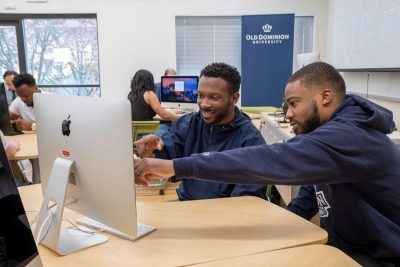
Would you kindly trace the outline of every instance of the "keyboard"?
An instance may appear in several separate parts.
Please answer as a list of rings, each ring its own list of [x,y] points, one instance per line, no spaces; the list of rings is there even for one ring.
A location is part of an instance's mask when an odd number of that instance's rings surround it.
[[[157,229],[153,227],[148,225],[138,223],[137,226],[137,235],[136,237],[128,235],[115,229],[108,226],[97,221],[87,217],[84,217],[77,220],[76,219],[76,223],[85,226],[114,235],[119,237],[133,241],[134,241],[156,230]]]
[[[177,114],[186,114],[189,113],[184,110],[179,109],[174,112]]]

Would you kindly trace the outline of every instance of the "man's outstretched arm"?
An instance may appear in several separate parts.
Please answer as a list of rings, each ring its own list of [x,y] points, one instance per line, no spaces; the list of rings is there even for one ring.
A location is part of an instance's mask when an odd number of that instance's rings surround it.
[[[135,175],[135,183],[141,185],[147,185],[151,180],[160,179],[167,179],[175,174],[172,160],[164,160],[152,158],[146,158],[142,159],[134,159]]]

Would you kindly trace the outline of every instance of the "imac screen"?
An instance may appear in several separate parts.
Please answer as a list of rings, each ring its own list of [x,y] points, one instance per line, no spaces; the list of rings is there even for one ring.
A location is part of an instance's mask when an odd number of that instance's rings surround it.
[[[198,80],[199,80],[197,76],[161,76],[161,102],[166,102],[189,103],[197,103],[198,87]]]

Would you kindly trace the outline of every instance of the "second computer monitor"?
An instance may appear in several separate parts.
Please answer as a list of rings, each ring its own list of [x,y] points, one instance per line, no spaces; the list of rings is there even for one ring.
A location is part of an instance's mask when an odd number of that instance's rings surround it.
[[[180,107],[184,107],[193,108],[197,106],[198,84],[199,79],[198,76],[161,76],[161,101],[163,106],[169,108]]]

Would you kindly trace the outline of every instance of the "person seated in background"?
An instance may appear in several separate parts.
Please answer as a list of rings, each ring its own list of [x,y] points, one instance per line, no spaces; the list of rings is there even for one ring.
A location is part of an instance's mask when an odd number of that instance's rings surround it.
[[[8,70],[3,75],[4,82],[0,84],[0,90],[5,90],[7,98],[7,102],[9,106],[16,97],[15,88],[12,82],[15,76],[19,74],[17,72]]]
[[[15,88],[16,93],[18,97],[12,102],[9,108],[10,116],[11,119],[16,128],[21,131],[28,131],[35,130],[35,121],[36,121],[34,112],[33,93],[42,93],[38,87],[35,79],[32,75],[27,73],[25,74],[20,74],[15,76],[13,80],[13,84]],[[31,162],[33,171],[32,177],[33,183],[39,183],[40,179],[39,164],[38,159],[30,159],[29,161]]]
[[[13,122],[18,130],[23,131],[28,131],[32,130],[32,126],[35,122],[33,98],[33,93],[41,93],[41,91],[36,84],[36,82],[33,76],[29,74],[19,74],[14,77],[13,82],[17,96],[18,96],[11,104],[9,108],[10,117]]]
[[[0,129],[0,138],[8,159],[12,158],[20,148],[20,143],[17,141],[11,140],[7,141],[4,136],[2,131]]]
[[[164,76],[175,76],[177,74],[175,70],[176,69],[171,68],[167,68],[164,72]],[[161,87],[161,83],[159,82],[155,84],[156,86],[156,94],[159,100],[160,102],[161,100],[161,92],[162,88]]]
[[[212,151],[223,151],[241,147],[265,144],[264,139],[248,117],[237,108],[236,104],[240,96],[239,91],[241,80],[240,74],[235,67],[222,63],[214,63],[205,67],[201,72],[198,93],[198,100],[199,112],[190,113],[173,122],[168,131],[160,131],[153,135],[148,135],[135,142],[139,155],[145,157],[154,157],[154,151],[157,158],[172,159],[189,156],[195,153],[206,153]],[[190,179],[183,179],[177,191],[178,196],[180,200],[195,200],[249,195],[266,198],[266,185],[260,185],[223,183],[194,180]]]
[[[132,118],[133,121],[144,121],[153,120],[153,118],[156,114],[160,116],[162,120],[172,121],[178,118],[179,115],[168,111],[161,107],[161,105],[156,95],[155,91],[155,87],[153,75],[147,70],[142,69],[142,70],[137,71],[131,81],[131,90],[128,95],[128,100],[131,102]]]

